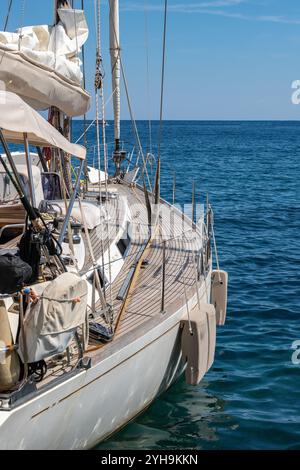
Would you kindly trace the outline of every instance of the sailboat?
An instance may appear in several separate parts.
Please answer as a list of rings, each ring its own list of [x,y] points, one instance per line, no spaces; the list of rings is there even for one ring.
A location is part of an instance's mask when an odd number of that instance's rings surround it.
[[[160,154],[153,186],[147,171],[147,160],[134,122],[138,152],[136,164],[122,145],[120,119],[120,81],[124,78],[119,32],[119,0],[109,0],[110,42],[114,119],[115,146],[112,157],[115,165],[115,174],[108,174],[104,108],[103,93],[104,80],[99,35],[97,44],[95,89],[96,95],[96,127],[99,168],[88,167],[85,147],[71,142],[70,119],[88,113],[91,97],[84,87],[80,54],[89,33],[84,11],[74,9],[69,2],[55,0],[55,25],[23,27],[15,33],[0,32],[0,80],[5,85],[0,92],[0,139],[3,149],[0,159],[0,449],[89,449],[113,434],[142,412],[183,374],[188,384],[198,385],[214,362],[217,326],[225,325],[228,275],[218,267],[213,270],[212,249],[215,244],[213,211],[209,202],[199,220],[195,221],[195,196],[192,219],[160,196]],[[95,0],[99,34],[100,2]],[[48,121],[38,112],[48,108]]]

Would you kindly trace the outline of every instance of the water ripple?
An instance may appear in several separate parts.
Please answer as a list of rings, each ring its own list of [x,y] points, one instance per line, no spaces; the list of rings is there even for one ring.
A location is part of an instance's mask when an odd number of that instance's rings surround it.
[[[300,187],[299,182],[300,122],[166,122],[164,130],[162,173],[162,192],[164,197],[171,199],[173,170],[177,171],[177,203],[191,203],[191,182],[196,180],[198,200],[203,203],[208,192],[215,211],[216,230],[222,267],[228,271],[230,281],[228,318],[226,326],[218,331],[217,351],[214,366],[200,386],[195,388],[187,386],[182,379],[152,405],[148,411],[107,442],[101,444],[98,449],[170,449],[177,448],[214,449],[300,449],[300,420],[298,387],[300,376],[300,367],[291,363],[292,342],[300,338]],[[121,124],[124,140],[133,142],[129,122]],[[138,122],[142,140],[147,142],[147,122]],[[80,134],[82,124],[75,122],[75,133]],[[158,124],[153,123],[154,140],[157,134]],[[95,142],[93,131],[88,139],[92,146]],[[108,140],[112,140],[112,126],[110,126]],[[91,163],[93,156],[92,149],[89,154]]]

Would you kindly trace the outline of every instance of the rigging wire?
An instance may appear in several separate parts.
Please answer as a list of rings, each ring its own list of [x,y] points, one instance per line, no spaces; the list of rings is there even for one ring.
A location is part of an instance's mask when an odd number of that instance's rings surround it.
[[[82,61],[83,81],[83,86],[85,90],[86,88],[86,77],[85,56],[85,46],[83,43],[82,48]],[[86,149],[88,144],[87,139],[87,117],[85,112],[84,117],[84,122],[83,126],[84,130],[83,134],[84,140],[84,145]],[[88,166],[87,158],[86,158],[84,166],[85,184],[85,189],[88,190],[87,186],[88,170],[87,166]],[[81,0],[81,7],[82,11],[85,11],[85,5],[84,0]]]
[[[96,120],[96,117],[89,125],[86,129],[80,136],[76,141],[75,144],[77,144],[84,136],[86,139],[86,135],[90,128],[95,124]],[[106,101],[104,106],[106,107],[109,103],[113,97],[115,91],[113,92],[112,92],[110,96]]]
[[[105,182],[106,196],[108,191],[107,183],[108,167],[107,157],[106,134],[105,109],[104,90],[104,79],[105,75],[103,71],[103,66],[101,50],[101,0],[97,0],[98,5],[97,20],[98,26],[97,31],[98,29],[97,48],[97,61],[97,65],[99,74],[99,83],[96,84],[100,94],[101,105],[102,123],[102,132],[103,146],[104,166],[104,170],[106,174],[105,178]]]
[[[128,104],[129,111],[131,118],[133,129],[140,155],[142,156],[143,164],[142,176],[144,176],[145,171],[146,173],[147,179],[150,190],[152,192],[152,188],[151,183],[147,169],[147,162],[144,155],[139,135],[135,119],[133,113],[130,96],[129,94],[128,85],[123,64],[123,60],[120,54],[120,59],[121,69],[124,85],[126,95]]]
[[[138,158],[141,156],[143,161],[142,175],[143,179],[146,172],[147,181],[149,186],[150,192],[152,192],[152,187],[147,168],[147,158],[145,161],[145,158],[140,139],[139,133],[137,127],[136,121],[134,117],[133,112],[131,101],[129,94],[128,85],[124,69],[122,57],[120,55],[120,59],[121,69],[124,85],[127,101],[130,115],[134,133],[139,151]]]
[[[99,47],[101,71],[102,75],[102,81],[100,91],[101,106],[102,122],[102,132],[103,146],[104,162],[105,180],[105,184],[106,200],[108,200],[108,160],[107,156],[106,133],[105,111],[104,88],[104,76],[102,64],[101,49],[101,36],[99,36]],[[110,242],[108,246],[109,270],[110,292],[110,304],[112,305],[113,300],[112,297],[112,282],[111,259],[111,253]],[[99,29],[100,31],[101,13],[101,0],[98,0],[98,15]],[[108,217],[106,217],[106,223],[107,235],[109,231]]]
[[[100,50],[101,46],[101,42],[100,35],[101,34],[100,27],[100,5],[99,0],[94,0],[95,18],[96,43],[96,62],[95,85],[96,112],[96,132],[97,142],[98,160],[99,182],[99,202],[101,205],[101,154],[100,137],[99,114],[99,90],[102,86],[101,60]]]
[[[150,86],[149,59],[149,42],[148,21],[148,16],[147,12],[148,2],[144,0],[144,4],[145,30],[145,38],[146,60],[146,77],[147,99],[147,103],[149,119],[148,120],[149,142],[149,153],[152,154],[152,126],[151,117],[150,96]]]
[[[103,81],[104,77],[102,66],[101,45],[101,0],[95,0],[94,4],[95,10],[96,36],[96,67],[95,82],[96,104],[96,125],[98,153],[99,183],[99,200],[100,212],[102,209],[101,184],[101,148],[100,139],[99,110],[100,105],[99,100],[99,96],[100,94],[102,118],[102,129],[104,165],[105,177],[106,200],[108,200],[107,196],[108,192],[107,181],[108,169],[107,158],[106,135],[105,112]],[[108,247],[109,269],[110,293],[110,303],[112,306],[112,292],[111,281],[112,277],[111,266],[111,255],[110,242]],[[102,230],[102,223],[101,226],[101,241],[102,262],[104,267],[104,252]],[[106,224],[107,236],[108,234],[108,218],[106,215]]]
[[[154,154],[152,152],[152,129],[151,112],[150,89],[150,81],[149,48],[149,39],[148,16],[147,12],[148,8],[148,2],[144,1],[144,7],[145,29],[145,38],[146,60],[146,88],[148,115],[148,135],[149,133],[148,151],[146,157],[146,166],[149,160],[150,168],[150,180],[152,180],[153,165],[156,161]]]
[[[161,156],[161,148],[163,128],[163,115],[164,93],[165,70],[166,52],[166,43],[167,23],[168,1],[169,0],[165,0],[164,13],[164,19],[163,42],[163,55],[162,60],[161,83],[161,88],[160,111],[160,123],[159,127],[158,146],[158,151],[157,174],[157,190],[155,196],[155,203],[158,204],[160,196],[160,178]]]
[[[4,26],[4,31],[6,31],[8,24],[9,19],[12,7],[13,1],[14,0],[9,0],[9,3],[8,10]]]
[[[97,22],[99,7],[99,0],[94,0],[94,9],[95,13],[94,17],[95,21],[96,43],[96,64],[95,85],[96,125],[97,154],[98,160],[98,173],[99,185],[98,189],[99,193],[99,211],[101,217],[102,209],[101,186],[101,154],[100,137],[99,114],[99,88],[101,84],[101,72],[99,68],[100,66],[100,35],[100,24],[101,23]],[[104,258],[103,235],[102,224],[100,224],[101,249],[101,253],[102,263],[104,266]]]
[[[129,111],[133,128],[133,132],[135,136],[138,150],[139,148],[138,159],[140,154],[142,156],[143,164],[142,175],[144,178],[144,173],[146,173],[148,183],[151,193],[152,189],[151,183],[147,169],[147,160],[145,160],[144,154],[139,135],[135,119],[133,113],[129,92],[128,85],[126,77],[122,58],[121,53],[121,48],[119,43],[118,45],[118,57],[120,61],[121,70],[127,101]],[[114,25],[114,34],[117,41],[118,38]]]
[[[23,36],[23,29],[24,25],[25,13],[26,0],[22,0],[21,3],[21,9],[20,18],[21,26],[19,32],[18,50],[20,51],[21,49],[21,44]]]

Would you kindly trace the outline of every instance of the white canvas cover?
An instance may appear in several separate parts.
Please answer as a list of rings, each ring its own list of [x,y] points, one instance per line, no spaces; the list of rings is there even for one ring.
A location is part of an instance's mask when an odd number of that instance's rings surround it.
[[[89,230],[92,230],[101,224],[103,224],[111,218],[106,213],[104,208],[100,206],[96,206],[96,205],[87,201],[82,201],[81,204],[82,210],[84,214],[85,221]],[[81,210],[80,209],[79,201],[75,201],[71,214],[72,218],[73,218],[82,224],[84,223]],[[65,216],[66,214],[66,209],[65,202],[56,200],[53,201],[54,207],[59,206],[62,212],[62,215]],[[47,201],[50,203],[51,205],[51,201]]]
[[[21,334],[19,342],[20,348],[19,354],[24,362],[25,358],[29,363],[36,362],[60,353],[66,349],[73,337],[76,328],[84,324],[86,319],[87,299],[87,282],[75,274],[71,273],[64,273],[51,282],[46,284],[45,288],[36,304],[31,303],[26,313],[24,324],[25,330],[26,345],[24,345],[22,336]],[[74,301],[78,297],[80,298],[80,302]]]
[[[35,197],[36,206],[38,207],[41,201],[44,200],[44,196],[42,183],[41,172],[40,168],[35,165],[32,165],[31,168],[33,180],[33,190]],[[23,175],[27,181],[29,180],[27,164],[17,164],[16,167],[18,171],[19,175]]]
[[[79,145],[71,143],[66,139],[50,124],[40,115],[21,99],[20,97],[13,93],[0,90],[0,126],[7,141],[14,143],[24,143],[23,133],[28,133],[29,144],[41,147],[54,147],[62,149],[67,153],[81,159],[85,159],[86,153],[86,149]]]
[[[0,200],[11,201],[15,202],[19,200],[17,191],[9,179],[7,179],[7,175],[0,163]],[[41,201],[44,200],[44,196],[42,184],[41,173],[40,169],[36,165],[32,165],[32,171],[34,191],[35,196],[36,206],[38,207]],[[28,184],[29,186],[28,179],[29,181],[27,165],[25,164],[17,164],[16,167],[20,176],[23,177],[22,179],[25,184],[25,188],[29,189]],[[5,160],[5,156],[1,156]],[[29,194],[26,196],[30,196]]]
[[[68,116],[78,116],[86,113],[90,105],[90,96],[82,87],[82,77],[80,55],[81,49],[88,37],[88,29],[83,10],[59,9],[58,13],[60,18],[59,24],[52,26],[45,25],[24,27],[15,33],[5,32],[0,32],[0,79],[3,83],[2,88],[17,93],[36,109],[45,109],[51,106],[56,106]]]
[[[98,184],[99,182],[99,173],[100,175],[100,182],[105,182],[107,178],[107,173],[92,167],[88,166],[87,165],[88,176],[87,174],[88,179],[91,184]]]

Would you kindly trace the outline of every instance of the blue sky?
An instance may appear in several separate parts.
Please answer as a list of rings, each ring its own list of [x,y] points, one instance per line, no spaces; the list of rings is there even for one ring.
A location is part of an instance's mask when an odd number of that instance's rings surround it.
[[[300,78],[300,0],[169,0],[166,76],[165,118],[173,119],[300,119],[300,106],[291,104],[292,82]],[[135,115],[137,119],[158,118],[162,35],[163,0],[120,0],[121,12],[121,43],[126,72]],[[25,0],[24,25],[51,23],[53,18],[53,0]],[[93,88],[95,45],[94,0],[85,0],[88,20],[91,32],[86,48],[89,91]],[[108,98],[111,89],[109,72],[107,0],[102,0],[102,41],[104,62],[106,71],[105,93]],[[147,102],[145,21],[148,25],[149,63],[150,69],[150,112]],[[13,14],[8,29],[13,30],[22,23],[21,0],[14,0]],[[3,26],[8,0],[1,0],[0,22]],[[128,118],[126,102],[123,92],[122,109],[122,118]],[[107,108],[107,119],[112,117],[110,104]],[[94,117],[94,106],[88,116]],[[81,0],[75,0],[75,5],[79,7]]]

